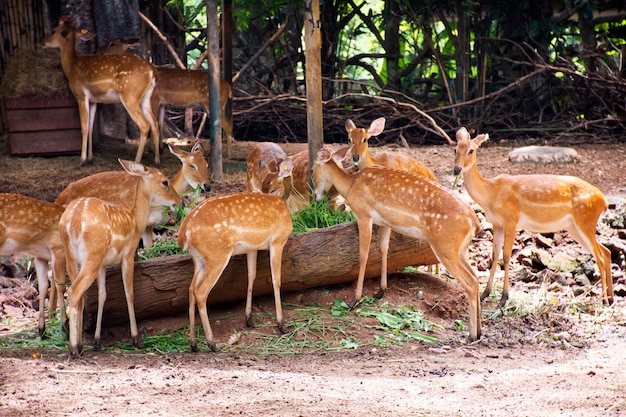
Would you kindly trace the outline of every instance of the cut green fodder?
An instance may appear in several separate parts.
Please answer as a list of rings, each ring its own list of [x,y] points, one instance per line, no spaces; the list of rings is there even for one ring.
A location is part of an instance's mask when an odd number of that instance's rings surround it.
[[[332,211],[327,203],[327,196],[321,201],[315,201],[315,198],[311,197],[309,205],[292,215],[293,229],[293,233],[302,233],[316,229],[328,227],[356,220],[352,212],[342,210]]]

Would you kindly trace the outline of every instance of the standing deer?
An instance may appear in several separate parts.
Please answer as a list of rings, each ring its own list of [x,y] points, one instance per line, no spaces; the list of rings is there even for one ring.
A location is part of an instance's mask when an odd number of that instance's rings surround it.
[[[407,155],[399,153],[382,151],[372,154],[369,150],[369,139],[373,136],[378,136],[384,129],[386,121],[384,117],[380,117],[372,122],[367,129],[361,128],[357,128],[352,120],[348,120],[345,125],[351,145],[352,159],[360,171],[368,167],[379,166],[395,169],[408,172],[425,177],[435,182],[440,182],[433,172],[415,159]],[[437,264],[433,267],[437,275],[439,270]],[[428,267],[429,272],[432,272],[433,264]]]
[[[190,343],[192,352],[198,351],[195,333],[195,310],[197,306],[208,345],[213,351],[217,351],[208,317],[206,304],[209,293],[216,283],[233,255],[247,254],[248,286],[245,312],[247,325],[251,327],[252,292],[256,274],[257,250],[269,250],[271,271],[275,302],[277,324],[281,332],[285,332],[280,294],[281,278],[281,266],[283,249],[292,231],[291,216],[287,207],[280,197],[275,195],[255,193],[239,193],[232,195],[210,198],[203,201],[192,210],[183,221],[179,229],[178,240],[179,246],[191,254],[194,265],[194,273],[189,290]]]
[[[248,192],[258,192],[275,194],[281,196],[286,202],[291,194],[292,180],[291,176],[293,164],[279,145],[271,142],[259,142],[251,152],[247,159],[246,173],[247,181],[247,188]]]
[[[385,122],[385,118],[381,117],[373,121],[367,129],[361,128],[357,128],[352,120],[348,120],[345,125],[351,145],[352,154],[352,158],[354,162],[360,170],[374,166],[381,166],[413,173],[424,177],[439,183],[437,178],[431,170],[410,156],[401,153],[389,152],[377,152],[373,154],[369,151],[369,147],[368,142],[371,137],[379,135],[384,130]]]
[[[78,103],[82,137],[81,156],[81,166],[93,160],[92,141],[93,127],[97,103],[122,103],[132,119],[138,126],[140,133],[139,145],[135,161],[141,161],[149,132],[152,132],[156,165],[160,163],[159,146],[159,137],[156,120],[151,107],[151,98],[157,82],[156,70],[149,62],[133,54],[111,55],[86,55],[78,56],[75,51],[75,39],[77,35],[85,41],[96,35],[83,33],[71,26],[71,19],[60,18],[59,23],[43,41],[44,48],[59,48],[61,52],[61,62],[64,73],[68,80],[69,86]]]
[[[344,196],[356,218],[359,232],[359,273],[353,305],[362,297],[364,279],[369,252],[373,224],[379,225],[380,234],[380,246],[382,257],[381,284],[381,296],[387,287],[387,257],[391,230],[418,239],[426,239],[437,258],[460,283],[468,295],[470,321],[469,336],[472,341],[478,339],[481,333],[480,316],[480,304],[478,294],[478,277],[468,261],[468,246],[475,234],[480,231],[480,223],[473,210],[440,185],[421,176],[402,171],[380,167],[367,168],[355,174],[346,173],[336,163],[344,158],[349,147],[333,153],[327,149],[320,150],[315,166],[317,182],[315,191],[318,202],[331,184]]]
[[[613,285],[611,271],[611,252],[596,240],[596,228],[599,217],[608,207],[602,192],[595,187],[577,177],[556,175],[502,175],[489,179],[483,178],[478,170],[476,153],[481,144],[489,138],[488,134],[482,134],[471,139],[466,127],[461,127],[456,134],[457,142],[455,150],[454,175],[463,174],[465,187],[472,199],[484,209],[486,218],[493,226],[493,243],[492,262],[488,284],[481,296],[482,301],[490,294],[501,251],[503,247],[504,277],[503,292],[499,306],[504,306],[508,300],[509,290],[509,264],[517,228],[543,233],[565,230],[588,251],[595,256],[601,278],[603,299],[609,303],[613,302]]]
[[[142,233],[146,228],[150,214],[150,208],[155,205],[168,206],[181,205],[181,199],[171,186],[166,176],[161,171],[130,161],[118,160],[129,174],[140,178],[135,191],[134,202],[129,208],[123,204],[109,202],[93,197],[85,197],[74,200],[70,203],[61,217],[59,227],[67,261],[67,267],[71,282],[68,294],[70,325],[70,354],[74,357],[80,356],[83,349],[82,335],[83,325],[84,293],[97,277],[98,287],[98,309],[94,345],[94,350],[99,350],[103,309],[106,298],[106,266],[121,264],[123,280],[129,315],[131,335],[134,345],[139,348],[143,347],[138,331],[135,317],[133,281],[135,253]]]
[[[134,204],[137,187],[141,178],[135,175],[131,175],[124,171],[118,171],[97,173],[70,183],[59,195],[55,202],[65,207],[73,200],[82,197],[95,197],[112,202],[118,202],[130,207]],[[180,159],[182,167],[171,180],[171,186],[178,195],[182,195],[191,188],[201,187],[206,192],[210,191],[210,178],[207,161],[204,157],[204,149],[201,142],[196,142],[189,153],[174,146],[168,145],[170,152]],[[154,226],[163,222],[164,206],[153,206],[150,211],[150,217],[141,239],[145,248],[151,247],[153,243],[153,232]]]
[[[208,72],[204,70],[195,70],[157,66],[158,76],[157,85],[152,97],[152,108],[154,112],[158,112],[158,124],[163,130],[165,112],[164,105],[168,105],[186,108],[195,105],[201,105],[207,114],[209,110],[209,95]],[[225,108],[228,101],[232,96],[232,87],[225,79],[220,79],[220,121],[222,128],[226,134],[228,143],[232,140],[233,129],[232,122],[226,115]],[[123,54],[138,43],[136,39],[125,40],[119,39],[114,39],[105,46],[99,49],[98,54],[110,55]]]
[[[65,281],[65,256],[63,246],[59,234],[58,223],[64,209],[59,205],[18,194],[1,193],[0,198],[0,255],[10,255],[19,253],[34,257],[39,293],[39,316],[38,327],[39,335],[43,337],[45,330],[45,300],[48,293],[48,268],[49,262],[52,267],[53,289],[58,284]],[[63,296],[59,295],[58,302],[61,326],[65,321],[65,310]],[[50,291],[49,310],[54,309],[56,291]],[[59,294],[63,294],[63,289],[59,288]]]

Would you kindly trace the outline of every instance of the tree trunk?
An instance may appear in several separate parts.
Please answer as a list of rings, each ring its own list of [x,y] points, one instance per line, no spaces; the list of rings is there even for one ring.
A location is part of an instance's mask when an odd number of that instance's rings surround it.
[[[282,265],[282,292],[295,291],[320,286],[349,282],[357,279],[359,270],[358,229],[355,221],[327,228],[319,229],[305,233],[292,235],[285,246]],[[188,289],[195,269],[189,255],[175,255],[135,263],[134,278],[135,311],[138,320],[160,317],[188,311]],[[393,272],[411,265],[430,265],[438,262],[427,242],[392,233],[388,257],[388,271]],[[208,304],[219,304],[246,299],[247,270],[245,254],[233,257],[209,296]],[[107,300],[105,304],[103,322],[105,326],[126,322],[128,318],[120,267],[107,268]],[[269,256],[267,251],[260,251],[258,258],[257,276],[253,295],[258,296],[272,293],[271,276],[269,266]],[[366,278],[380,277],[381,255],[378,245],[378,231],[375,227],[366,272]],[[85,294],[86,324],[93,319],[97,311],[97,286],[95,282]]]

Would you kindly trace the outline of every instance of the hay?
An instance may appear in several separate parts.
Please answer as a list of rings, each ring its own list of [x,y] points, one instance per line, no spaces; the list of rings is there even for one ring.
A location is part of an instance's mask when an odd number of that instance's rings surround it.
[[[62,70],[59,50],[35,49],[18,49],[10,60],[0,86],[0,95],[7,98],[28,97],[59,97],[71,95],[66,78]]]

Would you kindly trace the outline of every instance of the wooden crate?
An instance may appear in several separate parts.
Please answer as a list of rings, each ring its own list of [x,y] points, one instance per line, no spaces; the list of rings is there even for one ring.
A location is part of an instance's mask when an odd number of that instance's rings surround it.
[[[7,130],[9,150],[11,155],[52,155],[81,153],[81,136],[80,121],[77,104],[73,96],[58,98],[20,98],[10,99],[5,97],[2,101],[3,113]]]

